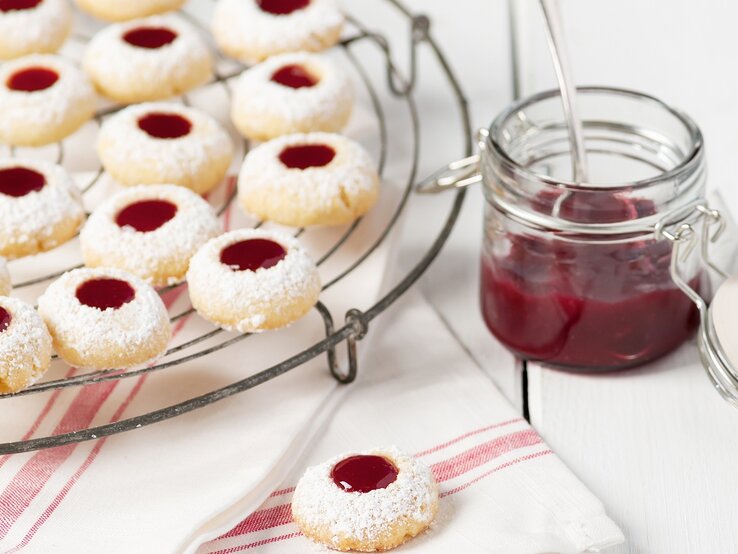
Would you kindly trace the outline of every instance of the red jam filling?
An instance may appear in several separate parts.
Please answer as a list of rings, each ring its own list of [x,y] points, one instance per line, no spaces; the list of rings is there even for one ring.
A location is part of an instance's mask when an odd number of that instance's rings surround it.
[[[481,304],[485,322],[494,335],[521,358],[541,361],[564,367],[592,371],[624,368],[639,365],[668,353],[690,337],[698,323],[698,313],[694,305],[673,283],[670,276],[671,247],[667,241],[650,239],[638,240],[625,236],[621,242],[572,242],[558,239],[510,232],[493,240],[497,243],[483,254],[481,270]],[[595,196],[582,193],[571,193],[560,205],[558,215],[566,220],[584,223],[625,221],[653,215],[657,209],[650,200],[624,198],[599,192]],[[552,213],[557,195],[541,194],[534,208],[543,213]],[[698,291],[700,283],[699,275],[690,284]]]
[[[331,478],[338,487],[347,492],[354,492],[365,493],[385,488],[395,481],[398,475],[398,469],[388,460],[382,456],[372,455],[357,455],[345,459],[337,463],[331,471]]]
[[[142,232],[150,232],[156,230],[167,222],[174,218],[177,213],[178,209],[176,205],[164,200],[143,200],[129,205],[122,209],[116,217],[115,221],[119,227],[131,227],[137,231]]]
[[[173,139],[185,136],[190,133],[192,126],[191,122],[186,118],[176,114],[166,113],[150,113],[138,119],[138,124],[139,128],[154,138],[165,139]]]
[[[100,278],[89,280],[81,284],[76,291],[76,296],[79,302],[87,306],[104,310],[111,308],[117,309],[130,302],[135,298],[135,291],[131,285],[127,282],[122,280],[111,278]]]
[[[39,5],[43,0],[0,0],[0,11],[5,12],[17,10],[25,10],[32,9]]]
[[[287,15],[295,11],[306,8],[310,3],[311,0],[257,0],[258,5],[262,11],[275,15]]]
[[[12,320],[12,316],[10,312],[4,308],[0,307],[0,333],[4,332],[9,326]]]
[[[31,68],[22,69],[12,74],[6,84],[9,89],[18,91],[33,92],[44,90],[49,88],[55,84],[58,80],[59,76],[57,72],[51,69],[42,67],[29,67]]]
[[[283,149],[279,156],[280,161],[287,167],[293,169],[304,169],[312,167],[323,167],[330,163],[334,158],[336,153],[334,149],[324,144],[305,144],[301,145],[289,146]]]
[[[220,258],[221,263],[228,266],[232,269],[242,271],[248,270],[253,271],[262,268],[266,269],[274,266],[282,260],[286,255],[286,251],[283,246],[273,241],[266,239],[248,239],[229,245],[221,251]]]
[[[44,175],[31,169],[23,167],[12,167],[10,168],[0,169],[0,193],[13,197],[21,197],[33,192],[39,191],[45,186],[46,182]]]
[[[124,41],[134,46],[147,49],[157,49],[172,43],[178,36],[176,32],[164,27],[138,27],[126,32],[122,37]]]
[[[284,86],[296,89],[315,86],[319,81],[301,65],[292,64],[284,66],[276,71],[271,78],[272,81]]]

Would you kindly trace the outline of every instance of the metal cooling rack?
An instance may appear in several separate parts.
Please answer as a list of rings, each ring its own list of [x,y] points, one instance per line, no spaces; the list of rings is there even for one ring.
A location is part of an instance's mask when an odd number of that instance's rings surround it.
[[[438,254],[453,228],[461,208],[465,191],[460,189],[437,235],[417,264],[393,286],[389,292],[367,310],[352,309],[347,312],[343,325],[337,329],[329,309],[321,301],[314,307],[323,320],[325,338],[299,353],[277,364],[231,384],[167,407],[116,422],[62,434],[0,444],[0,454],[20,453],[95,439],[135,429],[181,415],[250,389],[277,377],[324,353],[331,373],[338,382],[346,384],[355,380],[358,371],[357,344],[367,333],[370,322],[397,300],[418,280]],[[466,100],[458,82],[439,47],[430,34],[430,20],[424,16],[412,14],[399,0],[384,0],[407,19],[410,27],[409,50],[409,68],[406,76],[398,67],[386,36],[370,30],[357,18],[347,17],[353,32],[339,44],[365,86],[378,122],[380,141],[378,172],[382,176],[387,158],[387,120],[377,89],[364,65],[352,48],[359,43],[369,42],[380,51],[386,66],[386,85],[393,96],[406,102],[411,118],[413,144],[409,176],[392,216],[373,243],[343,271],[323,285],[323,292],[347,277],[377,249],[392,231],[409,201],[416,179],[420,153],[420,120],[413,94],[417,84],[418,50],[423,46],[429,50],[444,76],[456,103],[465,140],[465,156],[472,154],[471,129]],[[182,351],[225,333],[222,329],[217,328],[169,349],[161,362],[136,370],[101,370],[39,383],[13,394],[0,395],[0,399],[10,398],[134,377],[164,370],[203,357],[249,339],[249,334],[239,335],[190,354],[171,358]],[[316,262],[322,266],[352,235],[361,223],[360,219],[352,224]],[[244,70],[243,65],[230,73],[216,73],[214,80],[205,86],[222,86],[230,97],[229,80]],[[74,266],[15,284],[14,289],[20,289],[53,280]],[[339,365],[336,347],[344,341],[347,346],[347,363],[345,372]],[[99,182],[104,172],[101,167],[81,190],[86,193]],[[119,110],[122,106],[102,110],[96,114],[94,120],[99,127],[104,118]],[[221,215],[235,199],[235,189],[229,193],[217,211]],[[190,308],[171,316],[172,323],[194,313],[194,309]],[[203,23],[185,11],[182,15],[202,30]],[[65,155],[63,143],[58,143],[57,162],[62,163]],[[168,292],[182,285],[160,288],[160,293]],[[86,42],[90,37],[76,35],[77,39]],[[296,229],[294,235],[299,236],[305,229]],[[244,151],[248,152],[248,143],[244,143]],[[181,102],[189,103],[186,95]]]

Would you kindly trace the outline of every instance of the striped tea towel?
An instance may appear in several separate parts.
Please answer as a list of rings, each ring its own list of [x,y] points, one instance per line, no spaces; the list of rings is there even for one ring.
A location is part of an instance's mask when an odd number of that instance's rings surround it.
[[[301,534],[291,519],[290,502],[294,487],[305,468],[342,452],[393,444],[414,454],[431,467],[441,489],[440,512],[429,532],[407,543],[397,551],[446,554],[451,552],[512,554],[575,553],[601,550],[624,541],[622,533],[607,516],[601,503],[583,486],[467,356],[419,294],[413,292],[393,313],[376,324],[380,328],[363,366],[362,378],[351,390],[305,458],[301,459],[289,477],[252,513],[235,524],[233,512],[214,518],[190,544],[182,544],[182,552],[202,554],[229,554],[237,552],[290,553],[314,552],[317,548]]]

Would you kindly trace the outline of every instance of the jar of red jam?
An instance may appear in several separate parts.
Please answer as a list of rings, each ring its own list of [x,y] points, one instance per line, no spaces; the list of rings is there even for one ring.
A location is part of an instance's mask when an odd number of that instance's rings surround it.
[[[705,193],[705,157],[701,131],[689,117],[653,97],[622,89],[591,87],[578,89],[577,108],[583,124],[588,167],[587,183],[573,183],[570,143],[559,91],[548,91],[525,99],[507,108],[480,137],[480,163],[486,203],[483,249],[481,260],[481,308],[486,324],[494,336],[519,357],[575,371],[607,371],[640,365],[672,351],[691,336],[699,323],[697,308],[670,278],[672,244],[659,230],[688,217]],[[682,267],[692,288],[700,290],[699,262],[694,256]]]

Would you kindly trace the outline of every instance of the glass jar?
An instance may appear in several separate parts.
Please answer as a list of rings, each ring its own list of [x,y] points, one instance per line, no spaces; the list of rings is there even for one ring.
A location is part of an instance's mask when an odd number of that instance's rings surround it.
[[[480,162],[486,202],[484,238],[481,265],[481,307],[485,321],[493,335],[518,356],[577,371],[605,371],[636,366],[670,352],[690,337],[700,321],[696,307],[673,282],[669,271],[673,245],[658,231],[665,222],[672,224],[688,217],[705,193],[705,157],[701,131],[690,118],[653,97],[621,89],[597,87],[578,88],[578,111],[583,123],[589,170],[587,184],[572,183],[570,144],[558,90],[541,93],[518,102],[503,112],[480,138]],[[695,255],[684,267],[690,286],[700,291],[701,275]]]

